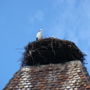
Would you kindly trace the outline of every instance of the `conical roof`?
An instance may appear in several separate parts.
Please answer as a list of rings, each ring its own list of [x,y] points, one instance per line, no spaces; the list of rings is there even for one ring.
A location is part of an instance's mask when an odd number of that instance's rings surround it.
[[[30,43],[26,46],[24,56],[22,61],[22,65],[19,71],[16,72],[13,77],[9,82],[4,89],[5,90],[90,90],[90,79],[87,71],[84,65],[84,55],[74,43],[66,40],[62,40],[53,38],[49,38],[38,41],[37,41]]]
[[[66,63],[62,65],[63,64],[51,64],[47,65],[33,66],[25,66],[20,69],[9,82],[5,88],[4,90],[90,90],[90,81],[89,77],[85,68],[80,61],[76,60],[77,61],[71,61]]]

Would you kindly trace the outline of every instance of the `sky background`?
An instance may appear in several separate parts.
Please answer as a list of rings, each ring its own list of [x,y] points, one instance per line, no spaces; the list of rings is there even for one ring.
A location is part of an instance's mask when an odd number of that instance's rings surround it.
[[[15,72],[20,68],[20,61],[22,57],[22,53],[24,52],[24,47],[30,42],[34,41],[36,38],[36,34],[40,28],[43,29],[43,33],[44,37],[49,37],[51,36],[63,39],[70,40],[76,43],[76,44],[81,50],[83,52],[87,54],[86,59],[86,66],[89,73],[90,73],[90,60],[89,62],[90,56],[90,0],[0,0],[0,62],[0,90],[5,86],[12,77]]]

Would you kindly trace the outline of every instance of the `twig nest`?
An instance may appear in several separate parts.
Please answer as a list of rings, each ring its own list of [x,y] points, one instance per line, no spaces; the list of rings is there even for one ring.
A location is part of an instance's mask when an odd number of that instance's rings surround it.
[[[79,60],[83,63],[84,62],[84,58],[85,54],[83,54],[77,46],[72,42],[67,40],[63,40],[55,38],[47,38],[37,41],[32,42],[28,44],[25,48],[25,50],[22,62],[22,66],[29,66],[27,65],[31,66],[40,65],[51,64],[64,63],[70,61]]]

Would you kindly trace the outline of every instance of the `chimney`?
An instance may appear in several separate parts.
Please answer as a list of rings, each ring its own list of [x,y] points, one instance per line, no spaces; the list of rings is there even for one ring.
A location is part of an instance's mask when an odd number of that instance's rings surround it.
[[[23,55],[22,63],[21,64],[21,68],[15,73],[13,77],[5,87],[4,90],[90,90],[90,78],[86,69],[84,65],[85,61],[84,56],[85,56],[76,45],[72,42],[67,40],[63,40],[50,37],[52,38],[47,38],[36,41],[30,43],[25,47],[25,51]]]

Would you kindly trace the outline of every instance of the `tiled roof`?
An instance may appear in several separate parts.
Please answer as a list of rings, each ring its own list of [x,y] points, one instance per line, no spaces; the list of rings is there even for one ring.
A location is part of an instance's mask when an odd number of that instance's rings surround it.
[[[4,89],[5,90],[90,90],[90,83],[89,74],[88,76],[87,71],[84,66],[79,60],[74,60],[76,61],[70,61],[63,64],[50,64],[46,65],[32,66],[25,66],[23,67],[17,72],[16,73],[6,86]]]
[[[72,42],[67,40],[63,40],[55,38],[47,38],[37,41],[35,41],[30,43],[26,46],[22,61],[21,68],[13,77],[9,82],[4,89],[5,90],[90,90],[90,81],[89,76],[86,69],[85,70],[84,63],[84,58],[85,54],[83,54],[77,46]]]

